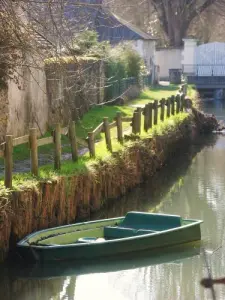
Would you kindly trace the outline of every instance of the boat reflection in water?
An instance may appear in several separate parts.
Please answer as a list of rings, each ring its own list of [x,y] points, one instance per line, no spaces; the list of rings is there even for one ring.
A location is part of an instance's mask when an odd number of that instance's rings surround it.
[[[132,253],[127,253],[123,255],[92,260],[78,261],[80,262],[67,261],[51,262],[43,264],[22,264],[13,271],[18,277],[29,278],[50,278],[63,276],[82,275],[92,273],[97,273],[116,272],[124,270],[146,267],[153,265],[168,263],[179,263],[180,260],[186,259],[200,254],[200,247],[201,241],[188,243],[172,247],[168,247],[164,250],[157,249],[149,251],[144,251]]]
[[[185,261],[199,255],[200,251],[201,241],[197,241],[172,247],[169,247],[164,250],[144,251],[128,254],[118,257],[113,257],[105,259],[99,259],[96,261],[91,260],[78,262],[67,261],[44,264],[28,265],[21,262],[12,266],[6,265],[5,270],[3,265],[0,287],[0,298],[5,300],[14,299],[22,300],[35,299],[40,299],[44,300],[51,299],[64,299],[63,296],[67,299],[75,299],[76,282],[81,275],[108,273],[115,273],[119,274],[123,271],[127,271],[131,270],[139,272],[142,268],[146,269],[151,266],[165,264],[181,264]],[[87,288],[89,283],[87,281]]]

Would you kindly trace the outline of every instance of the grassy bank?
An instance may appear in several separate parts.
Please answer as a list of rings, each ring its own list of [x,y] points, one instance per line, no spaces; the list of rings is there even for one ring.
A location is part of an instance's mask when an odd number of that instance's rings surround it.
[[[188,96],[191,100],[192,98],[193,106],[198,109],[199,107],[199,95],[198,90],[197,90],[195,85],[187,85],[187,98]]]

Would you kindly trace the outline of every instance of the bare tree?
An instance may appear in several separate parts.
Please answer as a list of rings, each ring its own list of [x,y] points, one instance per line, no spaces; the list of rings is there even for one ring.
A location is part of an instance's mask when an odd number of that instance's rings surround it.
[[[37,70],[44,72],[46,69],[47,80],[52,91],[48,90],[48,100],[51,107],[52,114],[58,115],[59,122],[63,110],[68,112],[68,118],[76,118],[86,111],[90,105],[99,101],[99,86],[103,75],[98,69],[101,64],[100,60],[105,58],[103,48],[99,45],[95,49],[94,55],[90,35],[86,37],[80,33],[86,33],[95,28],[93,14],[96,14],[100,8],[96,0],[96,4],[91,4],[87,1],[47,0],[21,0],[16,1],[10,0],[2,0],[0,4],[0,84],[7,86],[8,81],[13,80],[19,88],[24,88],[24,81],[29,80],[35,81],[42,89],[43,87],[39,81],[39,74]],[[35,107],[31,108],[29,114],[30,118],[29,122],[38,123]],[[85,59],[93,55],[97,59]],[[33,101],[33,106],[38,104]]]
[[[149,0],[152,4],[157,14],[157,16],[160,22],[161,27],[167,38],[169,45],[173,46],[178,47],[182,45],[182,40],[186,35],[192,21],[199,15],[212,5],[215,4],[223,4],[223,0]]]

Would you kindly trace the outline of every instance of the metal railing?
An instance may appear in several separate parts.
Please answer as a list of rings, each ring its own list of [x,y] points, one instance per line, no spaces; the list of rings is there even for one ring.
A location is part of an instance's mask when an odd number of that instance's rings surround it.
[[[225,65],[219,64],[185,64],[183,65],[182,66],[182,70],[183,74],[197,76],[211,76],[209,77],[216,76],[225,76]]]
[[[110,81],[106,82],[105,91],[105,101],[109,101],[110,100],[118,97],[121,95],[132,86],[135,85],[140,85],[141,88],[144,88],[146,86],[150,86],[151,84],[151,75],[146,75],[144,76],[139,77],[141,78],[132,77],[128,78],[124,78],[121,80],[108,80]]]

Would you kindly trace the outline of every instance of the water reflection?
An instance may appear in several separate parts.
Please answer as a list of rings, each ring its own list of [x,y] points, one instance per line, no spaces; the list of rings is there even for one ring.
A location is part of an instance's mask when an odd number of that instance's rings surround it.
[[[96,262],[82,267],[74,266],[56,266],[52,269],[47,268],[45,280],[31,278],[39,274],[37,269],[30,270],[26,279],[8,268],[1,274],[0,289],[1,299],[72,299],[80,300],[87,299],[115,299],[138,300],[147,299],[156,300],[167,299],[174,300],[211,299],[210,291],[202,289],[199,284],[200,279],[207,274],[203,259],[199,252],[199,244],[188,248],[166,249],[164,253],[148,254],[136,253],[134,257],[124,257],[117,261]],[[130,210],[138,210],[162,212],[182,215],[184,217],[198,218],[204,220],[202,227],[202,245],[212,254],[208,254],[214,276],[225,276],[225,255],[224,251],[225,225],[225,137],[213,135],[207,138],[207,145],[202,149],[202,140],[199,139],[198,144],[187,150],[178,157],[152,180],[139,187],[120,200],[111,201],[106,208],[92,218],[99,218],[123,215]],[[204,103],[204,110],[218,115],[220,119],[224,119],[224,103],[208,103]],[[217,299],[225,299],[225,288],[221,286],[216,286]],[[52,278],[60,274],[61,277]],[[212,252],[221,246],[215,253]],[[49,275],[52,279],[46,279]]]
[[[189,262],[200,254],[200,241],[188,244],[171,247],[166,250],[156,250],[153,252],[142,252],[137,255],[131,254],[121,257],[98,261],[98,263],[94,262],[78,265],[71,262],[59,263],[53,266],[50,265],[41,267],[35,265],[26,270],[15,268],[5,268],[8,272],[8,276],[4,276],[4,287],[8,287],[7,293],[4,293],[4,299],[31,299],[31,297],[35,299],[87,299],[85,298],[98,299],[110,298],[109,296],[120,299],[139,299],[140,295],[146,295],[149,293],[148,289],[152,287],[152,276],[160,280],[160,276],[166,276],[169,280],[173,280],[173,268],[181,272],[183,268],[183,262]],[[167,264],[166,273],[162,275],[162,271]]]

